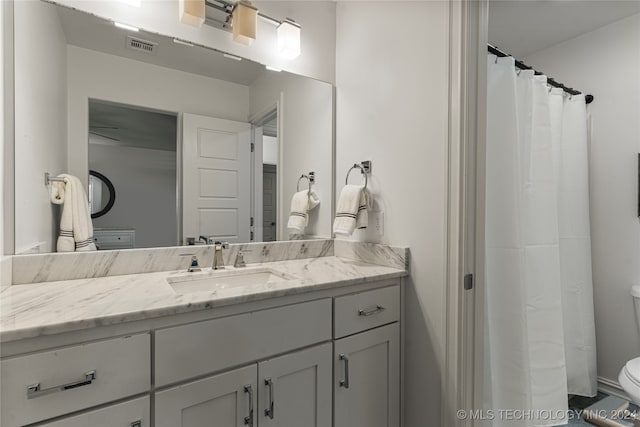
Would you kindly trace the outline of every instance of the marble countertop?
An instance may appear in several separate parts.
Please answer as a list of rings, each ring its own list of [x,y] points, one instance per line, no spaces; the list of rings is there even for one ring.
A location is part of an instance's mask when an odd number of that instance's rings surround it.
[[[246,272],[254,267],[268,267],[294,278],[290,280],[259,285],[238,286],[210,291],[177,294],[166,279],[187,274],[185,270],[124,275],[8,286],[0,292],[0,343],[34,337],[177,314],[252,301],[405,276],[409,273],[404,269],[382,266],[334,256],[321,257],[246,265]]]

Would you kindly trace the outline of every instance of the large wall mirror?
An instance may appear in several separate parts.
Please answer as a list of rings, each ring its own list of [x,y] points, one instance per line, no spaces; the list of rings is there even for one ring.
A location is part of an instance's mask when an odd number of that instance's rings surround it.
[[[15,3],[15,97],[16,171],[15,254],[54,252],[61,214],[60,206],[50,204],[48,187],[43,184],[43,175],[73,174],[89,189],[90,170],[107,178],[117,196],[107,212],[93,219],[95,239],[99,249],[158,247],[218,240],[241,242],[331,237],[334,87],[328,83],[268,68],[256,62],[144,30],[134,31],[116,27],[112,21],[40,0]],[[321,204],[311,211],[305,231],[287,229],[290,204],[301,175],[315,172],[313,188]]]

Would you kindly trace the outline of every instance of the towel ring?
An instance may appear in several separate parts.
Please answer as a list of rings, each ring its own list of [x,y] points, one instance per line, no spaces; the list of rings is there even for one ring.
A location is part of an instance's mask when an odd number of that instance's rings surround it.
[[[355,164],[348,170],[345,181],[345,185],[347,185],[349,180],[349,176],[352,170],[356,169],[360,169],[361,173],[363,174],[365,178],[365,182],[364,189],[366,189],[368,184],[368,179],[366,169],[362,165],[358,164]]]
[[[298,180],[296,188],[297,192],[301,191],[300,190],[299,187],[300,181],[305,178],[308,182],[308,188],[309,192],[311,191],[311,187],[314,182],[315,184],[315,172],[309,172],[307,176],[307,174],[301,174],[300,178]]]

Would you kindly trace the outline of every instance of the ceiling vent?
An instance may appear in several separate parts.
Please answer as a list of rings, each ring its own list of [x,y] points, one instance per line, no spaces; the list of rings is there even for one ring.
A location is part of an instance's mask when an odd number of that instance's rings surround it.
[[[158,44],[144,40],[130,36],[127,36],[127,48],[133,50],[150,54],[155,54],[155,50],[157,45]]]

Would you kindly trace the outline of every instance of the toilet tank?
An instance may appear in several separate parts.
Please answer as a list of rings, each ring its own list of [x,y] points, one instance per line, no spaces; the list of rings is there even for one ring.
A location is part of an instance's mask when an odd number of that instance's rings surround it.
[[[635,313],[638,326],[640,329],[640,285],[634,285],[633,287],[632,285],[631,293],[634,299]]]

